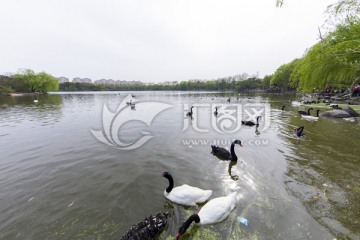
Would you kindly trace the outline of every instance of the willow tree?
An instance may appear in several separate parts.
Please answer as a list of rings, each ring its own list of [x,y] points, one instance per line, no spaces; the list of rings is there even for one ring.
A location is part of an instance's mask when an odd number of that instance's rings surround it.
[[[298,61],[290,76],[290,85],[304,92],[309,92],[316,88],[323,88],[330,84],[339,84],[350,85],[360,81],[360,0],[340,0],[336,3],[328,6],[327,10],[328,18],[322,29],[326,32],[320,34],[320,42],[313,46],[306,54],[303,58]],[[284,81],[283,70],[288,65],[284,65],[279,68],[278,74],[275,73],[272,80],[273,83]],[[284,4],[284,0],[277,0],[276,3],[279,8]]]
[[[270,80],[270,85],[273,87],[277,87],[290,88],[292,87],[290,83],[291,81],[291,75],[294,69],[298,63],[299,59],[296,59],[291,62],[286,64],[281,65],[275,72],[272,76]]]
[[[21,71],[13,76],[14,81],[16,82],[19,87],[17,87],[17,91],[32,92],[40,92],[57,91],[59,87],[59,84],[57,79],[50,75],[44,72],[38,73],[38,74],[33,71],[34,70],[27,69],[22,71]]]
[[[318,43],[312,47],[296,66],[291,76],[291,83],[298,83],[298,90],[305,92],[308,92],[315,88],[324,89],[326,85],[333,84],[331,85],[342,84],[351,85],[353,82],[358,80],[360,75],[360,22],[348,24],[347,26],[339,25],[336,30],[330,33]]]

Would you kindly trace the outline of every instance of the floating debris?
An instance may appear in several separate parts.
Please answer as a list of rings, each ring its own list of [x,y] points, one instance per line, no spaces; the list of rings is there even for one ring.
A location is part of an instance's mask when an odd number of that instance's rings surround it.
[[[70,203],[67,207],[70,207],[76,202],[74,201]]]
[[[237,221],[245,225],[246,226],[248,226],[248,220],[246,218],[239,216],[237,217]]]

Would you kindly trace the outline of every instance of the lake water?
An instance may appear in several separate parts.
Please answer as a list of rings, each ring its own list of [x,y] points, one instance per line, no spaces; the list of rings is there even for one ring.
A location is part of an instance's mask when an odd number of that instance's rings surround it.
[[[183,207],[170,202],[162,195],[169,182],[160,175],[165,171],[171,172],[174,178],[175,186],[185,184],[213,190],[212,198],[226,195],[234,191],[238,192],[238,202],[235,209],[226,220],[218,224],[191,227],[182,239],[360,239],[360,123],[319,118],[319,121],[307,121],[300,118],[296,111],[305,108],[289,106],[290,95],[236,95],[232,93],[188,92],[134,92],[136,105],[134,111],[128,106],[118,109],[119,104],[128,96],[128,92],[104,92],[100,93],[57,93],[37,97],[38,103],[31,97],[0,97],[0,239],[118,239],[135,223],[150,215],[166,211],[170,212],[169,223],[159,239],[173,239],[183,221],[198,210],[192,207]],[[233,139],[242,139],[243,147],[235,146],[239,161],[234,166],[211,155],[211,145],[216,144],[228,148]],[[237,121],[253,114],[263,114],[259,127],[237,126]],[[305,136],[300,140],[292,135],[293,127],[305,125]],[[105,133],[104,143],[94,137],[91,130]],[[215,106],[222,106],[224,112],[216,117],[212,114]],[[192,120],[184,115],[191,105],[195,106]],[[122,118],[149,120],[148,124],[140,121],[130,121],[120,124]],[[237,221],[238,216],[248,219],[250,225],[246,226]],[[135,143],[144,136],[152,136],[141,143]],[[109,109],[108,115],[103,109],[106,103]],[[282,105],[286,105],[285,111],[281,111]],[[160,112],[160,106],[168,108]],[[231,96],[230,105],[226,100]],[[126,150],[130,146],[135,149]]]

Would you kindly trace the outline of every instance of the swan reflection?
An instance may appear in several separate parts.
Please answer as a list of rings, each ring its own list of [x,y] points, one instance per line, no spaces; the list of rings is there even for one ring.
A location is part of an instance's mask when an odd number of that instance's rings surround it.
[[[231,161],[230,163],[229,161],[228,172],[228,173],[231,179],[235,181],[239,180],[239,176],[237,175],[232,175],[231,170],[233,166],[237,164],[237,162]]]

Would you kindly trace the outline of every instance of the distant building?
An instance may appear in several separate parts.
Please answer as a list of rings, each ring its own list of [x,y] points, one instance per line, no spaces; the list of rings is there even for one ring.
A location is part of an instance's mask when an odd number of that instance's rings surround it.
[[[62,83],[69,82],[69,78],[63,77],[58,77],[57,79],[59,83]]]
[[[176,81],[166,81],[158,84],[161,84],[159,85],[172,86],[176,85],[179,83]]]
[[[83,78],[82,81],[84,83],[92,83],[92,80],[88,78]]]
[[[73,78],[72,82],[85,83],[92,83],[92,80],[88,78],[82,78],[77,77]]]
[[[116,82],[114,80],[110,79],[102,79],[98,80],[95,80],[94,83],[97,84],[115,84]]]
[[[93,82],[96,84],[104,84],[111,85],[109,84],[114,85],[129,85],[144,84],[140,81],[130,81],[120,80],[104,79],[100,79]]]

